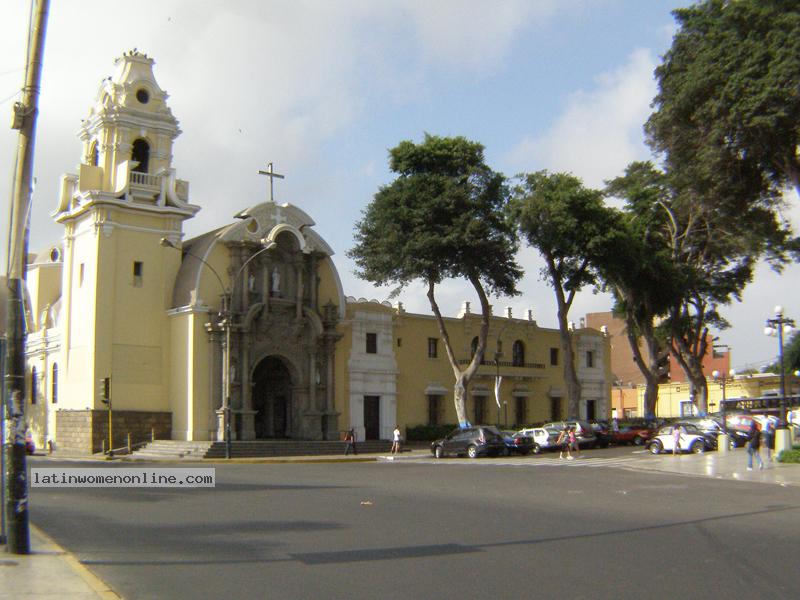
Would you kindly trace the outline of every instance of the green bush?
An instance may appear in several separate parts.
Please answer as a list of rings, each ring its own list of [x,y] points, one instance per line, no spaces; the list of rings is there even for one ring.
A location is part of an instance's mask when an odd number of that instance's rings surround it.
[[[785,450],[779,453],[776,459],[778,462],[785,463],[800,463],[800,446],[794,445],[792,450]]]
[[[445,436],[458,426],[454,424],[447,424],[445,425],[432,426],[430,425],[419,425],[410,427],[406,427],[406,441],[432,441],[441,438]]]

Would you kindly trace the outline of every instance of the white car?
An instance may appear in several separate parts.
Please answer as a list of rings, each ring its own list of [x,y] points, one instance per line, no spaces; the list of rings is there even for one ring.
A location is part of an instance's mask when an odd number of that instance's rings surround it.
[[[548,429],[541,427],[537,427],[535,428],[528,428],[520,430],[518,433],[532,438],[534,442],[534,446],[532,450],[533,454],[538,454],[547,449],[555,449],[557,446],[557,440],[559,435],[559,431],[552,429]]]
[[[706,449],[706,440],[701,431],[692,425],[685,424],[680,426],[680,433],[678,451],[681,452],[704,453]],[[647,446],[648,450],[653,454],[658,454],[662,452],[673,452],[675,437],[674,439],[673,425],[666,425],[661,427],[653,437],[648,441]]]

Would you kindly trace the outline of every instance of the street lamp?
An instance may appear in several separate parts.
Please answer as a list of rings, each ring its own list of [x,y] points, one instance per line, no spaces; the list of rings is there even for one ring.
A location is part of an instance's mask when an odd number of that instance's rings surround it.
[[[215,276],[221,288],[223,296],[220,314],[222,318],[219,324],[225,330],[225,339],[223,361],[223,370],[224,394],[222,407],[223,417],[223,435],[225,443],[225,458],[230,460],[232,439],[231,430],[231,377],[230,370],[231,348],[231,335],[233,315],[232,298],[236,284],[248,264],[259,255],[275,246],[275,242],[265,239],[259,240],[263,247],[252,255],[245,261],[231,280],[231,288],[226,288],[221,277],[211,264],[201,257],[177,246],[167,238],[161,238],[160,242],[161,246],[174,249],[185,253],[202,262]]]
[[[722,400],[720,404],[722,416],[723,433],[727,435],[726,404],[726,387],[727,383],[734,380],[736,373],[735,369],[730,369],[727,375],[717,370],[712,371],[712,377],[721,384],[722,394]]]
[[[780,409],[779,426],[785,436],[784,441],[785,448],[782,445],[781,449],[786,449],[790,448],[790,440],[786,428],[787,402],[785,386],[784,358],[783,353],[783,338],[784,334],[788,335],[792,330],[795,324],[793,319],[784,316],[782,306],[779,305],[774,307],[775,317],[766,320],[766,326],[764,330],[765,336],[778,337],[781,405]],[[776,437],[776,451],[778,449],[777,436]]]

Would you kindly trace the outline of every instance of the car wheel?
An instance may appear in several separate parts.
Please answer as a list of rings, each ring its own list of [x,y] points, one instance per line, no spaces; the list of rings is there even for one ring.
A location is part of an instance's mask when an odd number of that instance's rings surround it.
[[[653,454],[659,454],[662,450],[662,445],[660,441],[656,440],[649,445],[649,451]]]
[[[534,444],[531,451],[532,451],[533,454],[540,454],[542,451],[542,449],[540,445],[538,444]]]
[[[472,445],[469,445],[467,449],[467,454],[469,458],[476,458],[477,456],[477,450],[476,446]]]
[[[690,451],[695,454],[701,453],[705,452],[705,444],[700,440],[695,440],[690,447]]]
[[[435,448],[434,454],[435,458],[439,459],[444,457],[444,454],[443,449],[440,445]]]
[[[634,439],[633,441],[634,445],[639,446],[643,445],[644,441],[644,438],[640,436],[637,435]]]

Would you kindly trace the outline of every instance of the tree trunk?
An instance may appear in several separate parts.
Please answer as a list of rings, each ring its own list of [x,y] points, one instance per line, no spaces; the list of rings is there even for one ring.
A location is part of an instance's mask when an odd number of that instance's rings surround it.
[[[469,422],[467,417],[466,402],[466,391],[469,383],[483,360],[489,328],[490,310],[488,300],[477,276],[468,277],[476,290],[482,309],[482,315],[476,351],[468,367],[462,371],[459,366],[443,319],[434,295],[435,282],[429,280],[427,295],[441,334],[448,359],[454,374],[455,381],[454,388],[454,403],[457,417],[461,427],[467,426]]]
[[[580,409],[581,387],[577,375],[575,361],[575,356],[572,345],[572,333],[569,329],[568,320],[569,303],[565,298],[561,287],[556,284],[555,288],[558,308],[558,318],[561,346],[563,357],[563,371],[568,400],[567,411],[569,420],[577,420],[580,416]]]
[[[646,385],[645,389],[643,410],[646,417],[655,417],[659,391],[660,372],[659,361],[660,354],[652,321],[639,321],[629,310],[626,314],[626,333],[633,355],[634,361],[645,379]],[[637,331],[642,336],[648,349],[648,356],[646,360],[642,353],[639,345],[640,339],[637,335]]]

